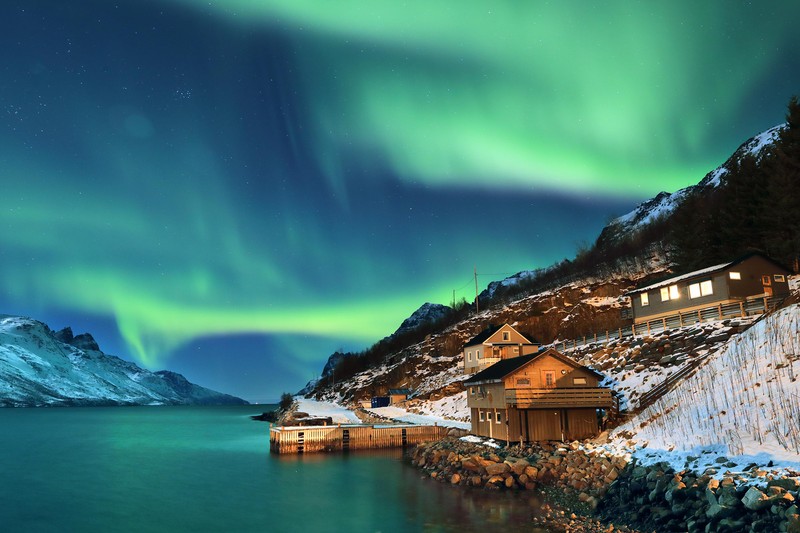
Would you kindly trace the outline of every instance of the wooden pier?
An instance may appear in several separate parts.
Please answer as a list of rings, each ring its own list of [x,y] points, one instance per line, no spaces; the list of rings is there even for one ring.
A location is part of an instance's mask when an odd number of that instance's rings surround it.
[[[442,438],[447,435],[448,428],[439,426],[399,425],[384,426],[364,425],[340,425],[334,426],[270,427],[270,449],[272,453],[289,454],[386,448],[403,447]]]

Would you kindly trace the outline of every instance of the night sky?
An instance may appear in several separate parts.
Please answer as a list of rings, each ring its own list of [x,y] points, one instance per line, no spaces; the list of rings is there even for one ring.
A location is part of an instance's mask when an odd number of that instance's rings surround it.
[[[58,328],[92,332],[103,349],[153,369],[170,368],[201,384],[255,401],[271,400],[314,377],[331,351],[362,349],[390,332],[422,303],[474,297],[473,265],[482,284],[573,256],[578,244],[591,242],[605,223],[657,193],[696,183],[746,139],[782,121],[790,95],[800,93],[800,3],[793,1],[742,6],[737,2],[552,2],[355,2],[236,0],[4,1],[0,14],[0,313],[30,315]]]

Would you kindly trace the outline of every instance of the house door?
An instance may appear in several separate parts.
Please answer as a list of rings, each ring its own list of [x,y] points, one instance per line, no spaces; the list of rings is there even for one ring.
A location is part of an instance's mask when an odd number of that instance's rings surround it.
[[[762,276],[762,284],[765,296],[769,297],[773,296],[773,290],[771,284],[771,276],[767,275]]]
[[[556,409],[537,409],[535,410],[526,410],[527,433],[527,441],[562,440],[563,432],[561,411]]]

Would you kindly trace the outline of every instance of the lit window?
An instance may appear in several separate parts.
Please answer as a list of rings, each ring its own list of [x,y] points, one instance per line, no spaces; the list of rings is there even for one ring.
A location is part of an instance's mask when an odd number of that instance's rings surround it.
[[[774,281],[777,282],[785,282],[785,276],[780,274],[775,274],[774,277]]]
[[[484,417],[484,412],[481,410],[479,410],[479,421],[483,422],[485,420]]]
[[[679,298],[679,291],[677,285],[673,285],[668,287],[664,287],[660,289],[661,301],[665,301],[677,299]]]
[[[504,331],[502,335],[503,341],[506,341],[510,340],[510,332]]]
[[[762,276],[762,284],[766,286],[771,285],[771,277],[768,275],[764,275],[766,276]]]
[[[702,297],[703,296],[707,296],[713,294],[713,286],[711,280],[707,280],[700,283],[700,288]]]
[[[573,384],[576,385],[585,385],[588,383],[587,382],[586,378],[580,377],[575,377],[577,378],[573,378]]]
[[[496,423],[499,424],[502,422],[501,414],[502,413],[498,412],[496,414]]]
[[[693,299],[695,298],[699,298],[701,295],[700,283],[696,283],[694,284],[689,285],[689,297]]]
[[[729,278],[732,280],[741,280],[741,276],[740,272],[730,272],[729,274]]]
[[[641,293],[641,306],[648,306],[649,304],[649,298],[648,293]]]

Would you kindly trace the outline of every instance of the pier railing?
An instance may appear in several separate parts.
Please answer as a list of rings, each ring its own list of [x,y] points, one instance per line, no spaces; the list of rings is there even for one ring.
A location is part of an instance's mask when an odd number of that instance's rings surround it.
[[[341,425],[337,426],[275,427],[270,427],[270,450],[274,453],[303,453],[401,447],[439,439],[445,437],[449,428],[440,426],[398,425],[387,426],[361,425]]]

